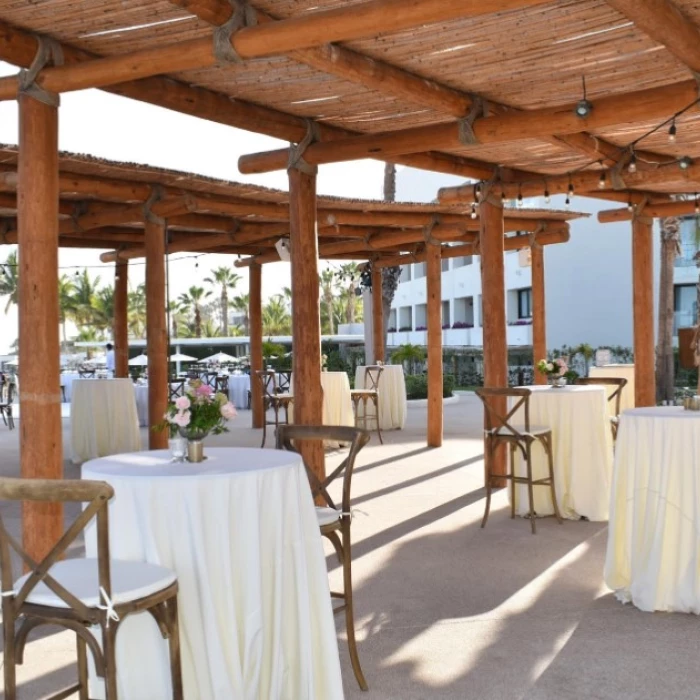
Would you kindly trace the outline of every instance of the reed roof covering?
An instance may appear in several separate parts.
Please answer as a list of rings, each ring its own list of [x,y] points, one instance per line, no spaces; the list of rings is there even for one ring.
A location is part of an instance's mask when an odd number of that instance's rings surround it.
[[[700,4],[691,0],[672,0],[685,33],[680,41],[664,40],[680,27],[661,14],[654,23],[654,8],[671,3],[622,0],[445,0],[434,3],[436,22],[428,18],[412,26],[400,25],[401,12],[384,15],[385,21],[329,46],[316,36],[299,49],[278,49],[274,40],[240,63],[220,61],[191,66],[181,57],[156,70],[150,76],[139,84],[101,80],[101,86],[117,93],[296,142],[302,139],[308,118],[319,124],[321,141],[352,138],[356,134],[388,136],[379,146],[351,156],[368,155],[476,178],[542,184],[545,178],[609,168],[630,158],[629,144],[677,113],[678,139],[670,143],[666,125],[636,144],[640,171],[654,171],[654,177],[613,184],[610,179],[598,196],[618,188],[648,193],[694,192],[698,188],[699,170],[678,168],[679,157],[700,158],[700,118],[693,72],[700,72],[700,48],[693,48],[693,37],[700,39]],[[39,0],[4,3],[0,13],[0,58],[26,67],[35,52],[30,33],[50,36],[62,43],[67,64],[100,56],[119,56],[171,46],[189,47],[212,36],[213,25],[220,24],[232,13],[228,0],[103,0],[98,4],[76,3],[72,0]],[[398,7],[396,0],[251,0],[261,26],[343,8],[346,28],[367,5]],[[453,126],[479,97],[486,101],[485,113],[476,115],[477,144],[455,139],[447,130],[437,139],[434,128]],[[582,77],[594,112],[587,120],[573,117],[573,107],[582,97]],[[410,132],[415,150],[391,146],[390,135]],[[501,129],[504,116],[512,128]],[[443,20],[449,7],[458,8]]]
[[[143,254],[144,236],[144,203],[151,199],[153,212],[167,219],[170,236],[170,251],[223,252],[257,256],[268,253],[263,262],[277,259],[274,244],[289,233],[289,195],[284,191],[143,165],[118,162],[63,152],[59,158],[60,219],[59,223],[60,245],[64,247],[119,249],[123,257],[137,257]],[[322,257],[356,259],[420,252],[426,235],[434,235],[446,243],[472,243],[479,223],[469,206],[375,201],[318,196],[319,245]],[[16,146],[0,145],[0,243],[16,243],[16,198],[18,150]],[[512,208],[505,211],[506,231],[565,231],[568,221],[585,215],[574,212]]]

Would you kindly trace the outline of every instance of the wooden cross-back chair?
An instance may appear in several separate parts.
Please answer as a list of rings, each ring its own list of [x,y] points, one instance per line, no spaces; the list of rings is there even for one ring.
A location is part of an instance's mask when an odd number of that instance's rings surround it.
[[[341,605],[334,608],[334,613],[345,612],[345,617],[349,650],[352,667],[359,686],[364,691],[369,689],[360,664],[355,635],[351,562],[351,484],[357,455],[371,437],[366,430],[343,426],[307,426],[283,425],[277,429],[277,448],[298,452],[294,441],[313,441],[349,444],[348,456],[328,475],[321,481],[315,473],[305,465],[313,497],[317,501],[322,500],[325,505],[316,508],[321,535],[329,539],[333,546],[343,570],[343,592],[331,591],[331,597],[342,601]],[[328,489],[332,482],[343,477],[340,507],[337,506]]]
[[[276,389],[277,393],[291,393],[291,371],[278,371],[276,381],[277,379],[277,385]]]
[[[0,392],[0,415],[2,418],[5,425],[12,431],[15,427],[13,415],[13,405],[16,389],[16,384],[11,381],[6,381]]]
[[[616,441],[618,429],[621,404],[621,395],[623,390],[627,383],[627,378],[601,377],[580,377],[576,379],[576,384],[585,385],[599,385],[609,387],[617,387],[607,395],[608,400],[612,407],[610,419],[613,442]]]
[[[272,370],[257,370],[255,373],[257,379],[260,383],[263,397],[263,408],[264,412],[263,433],[261,447],[265,446],[268,425],[274,425],[276,432],[280,425],[285,425],[289,423],[289,408],[293,401],[293,395],[286,392],[282,393],[278,389],[276,372]],[[274,419],[268,420],[267,414],[270,409],[274,412]],[[280,412],[284,409],[284,419],[280,420]]]
[[[216,385],[215,390],[224,394],[228,397],[229,389],[229,376],[218,376],[216,380]]]
[[[79,369],[78,372],[79,378],[82,379],[91,378],[95,378],[96,373],[96,369]]]
[[[178,397],[184,396],[187,380],[178,378],[173,378],[169,380],[169,402],[174,402]]]
[[[485,418],[484,440],[485,444],[487,497],[481,527],[485,527],[489,515],[492,489],[492,478],[503,478],[510,481],[511,489],[511,518],[515,518],[515,484],[523,484],[527,486],[529,505],[528,509],[532,533],[536,535],[536,530],[533,491],[533,486],[546,486],[550,488],[555,515],[558,521],[562,522],[556,498],[553,462],[552,433],[549,427],[531,425],[529,406],[531,390],[522,388],[480,388],[475,392],[484,404]],[[547,457],[549,475],[538,479],[533,479],[532,468],[532,447],[535,442],[541,443]],[[496,451],[500,446],[507,446],[510,454],[510,471],[505,475],[492,473],[492,468]],[[526,476],[515,475],[515,454],[518,449],[521,453],[525,464]],[[513,400],[512,406],[503,410],[509,398]],[[516,415],[524,422],[516,424],[512,421]]]
[[[380,379],[384,368],[380,365],[370,365],[365,367],[364,376],[364,388],[351,390],[351,395],[355,416],[355,425],[367,430],[367,420],[374,421],[379,439],[381,444],[383,444],[383,439],[381,433],[379,410],[379,393],[378,391]],[[368,402],[372,404],[374,408],[374,413],[368,413]],[[362,405],[362,411],[359,410]]]
[[[218,374],[217,372],[207,372],[202,375],[202,381],[216,391],[216,389]]]
[[[129,614],[147,611],[154,617],[164,638],[169,639],[173,698],[182,699],[177,602],[178,583],[175,574],[166,568],[148,563],[111,560],[109,555],[108,502],[113,495],[113,488],[108,483],[92,481],[0,478],[0,501],[60,503],[72,502],[87,504],[43,559],[36,562],[7,530],[0,511],[0,554],[4,648],[5,700],[16,700],[16,664],[23,664],[25,648],[29,632],[42,625],[57,625],[75,632],[77,639],[78,683],[50,697],[57,700],[77,692],[80,700],[88,699],[88,678],[87,649],[92,653],[96,674],[105,681],[106,700],[117,700],[117,682],[115,652],[116,636],[121,623]],[[97,558],[62,559],[70,546],[94,517],[96,521]],[[16,579],[13,574],[12,549],[30,572]],[[101,640],[90,629],[100,626]]]

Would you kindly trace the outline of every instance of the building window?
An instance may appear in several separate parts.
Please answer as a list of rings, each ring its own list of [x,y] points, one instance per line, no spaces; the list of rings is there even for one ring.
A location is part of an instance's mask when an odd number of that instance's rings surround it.
[[[413,267],[413,278],[415,279],[424,278],[426,275],[426,263],[415,263]]]
[[[532,318],[532,288],[527,288],[518,290],[518,319],[525,319]]]
[[[457,257],[453,259],[453,269],[473,264],[473,256],[460,256],[462,257]]]
[[[697,319],[697,289],[695,284],[686,284],[684,285],[674,285],[674,334],[680,328],[685,328],[694,326]]]
[[[401,274],[400,272],[399,282],[407,282],[411,281],[411,265],[405,265],[401,267]]]
[[[442,272],[449,271],[450,267],[450,259],[448,258],[443,258],[441,262],[441,268]]]
[[[450,300],[443,300],[441,306],[441,313],[442,329],[448,329],[451,327],[450,312]]]
[[[696,264],[694,255],[698,252],[698,220],[694,217],[681,220],[680,239],[680,254],[675,260],[674,267],[694,267]]]

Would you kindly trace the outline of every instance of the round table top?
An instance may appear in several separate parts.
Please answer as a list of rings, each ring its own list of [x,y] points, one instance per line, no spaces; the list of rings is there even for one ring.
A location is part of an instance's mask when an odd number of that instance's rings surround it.
[[[272,469],[293,467],[301,464],[301,457],[295,452],[254,448],[225,448],[207,447],[205,451],[206,460],[200,463],[173,462],[170,452],[166,450],[148,451],[113,455],[87,461],[82,465],[82,479],[105,479],[109,480],[127,478],[159,478],[157,477],[200,479],[204,477],[221,477],[248,474]]]
[[[655,406],[651,407],[641,407],[627,410],[621,415],[627,418],[642,418],[685,419],[693,419],[700,420],[700,411],[685,410],[682,406]]]
[[[542,393],[546,392],[554,396],[569,395],[577,393],[585,393],[605,391],[605,385],[567,385],[563,387],[553,387],[549,385],[531,385],[533,386],[517,387],[528,389],[533,393]]]

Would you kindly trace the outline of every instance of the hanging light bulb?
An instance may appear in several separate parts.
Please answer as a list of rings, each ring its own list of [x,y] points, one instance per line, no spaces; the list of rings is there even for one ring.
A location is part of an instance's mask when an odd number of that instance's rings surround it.
[[[545,203],[549,204],[551,200],[550,192],[546,189],[545,188],[544,195],[544,199]]]
[[[576,116],[583,119],[589,116],[593,109],[593,106],[591,102],[587,100],[586,96],[586,92],[585,77],[582,77],[583,96],[581,100],[576,104],[575,111]]]
[[[606,185],[606,175],[604,171],[602,171],[599,178],[598,187],[601,189],[605,187]]]
[[[574,186],[572,182],[570,180],[568,188],[567,200],[569,200],[573,198],[574,194]]]
[[[522,207],[523,205],[523,197],[521,192],[519,189],[517,197],[517,205],[518,207]]]
[[[567,196],[565,200],[565,205],[567,209],[568,209],[571,203],[569,194],[567,194]]]
[[[471,206],[471,213],[470,215],[472,219],[476,219],[477,217],[477,211],[476,204],[474,201]]]
[[[678,162],[679,166],[682,170],[686,170],[693,164],[693,160],[688,156],[684,156],[680,158]]]
[[[669,142],[674,143],[676,142],[677,130],[676,124],[675,121],[675,117],[672,122],[668,132],[668,136]]]
[[[501,196],[502,204],[505,203],[506,199],[506,196],[505,191],[502,191]]]
[[[478,203],[481,199],[481,192],[482,192],[480,183],[475,184],[475,189],[474,191],[475,195],[475,199]]]
[[[630,198],[629,200],[628,198],[628,205],[627,207],[629,212],[633,212],[634,210],[634,206]]]
[[[628,167],[628,172],[633,173],[637,172],[637,160],[634,151],[632,151],[631,156],[629,160]]]
[[[698,197],[698,193],[695,193],[694,198],[695,205],[694,206],[695,212],[696,214],[700,213],[700,200]]]

